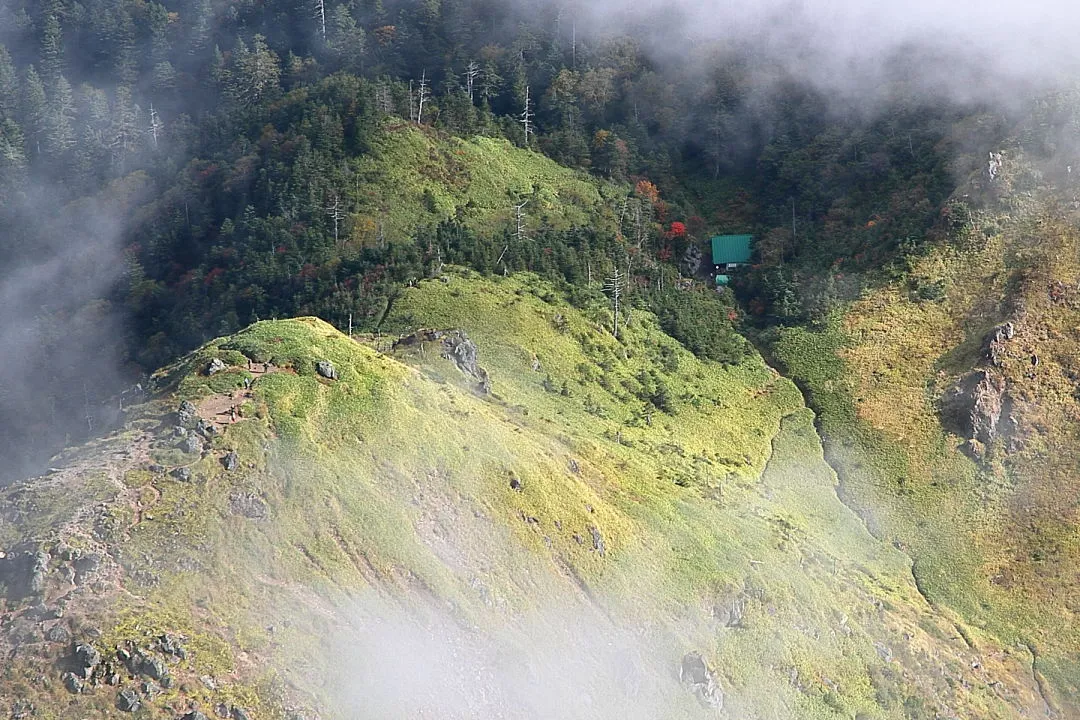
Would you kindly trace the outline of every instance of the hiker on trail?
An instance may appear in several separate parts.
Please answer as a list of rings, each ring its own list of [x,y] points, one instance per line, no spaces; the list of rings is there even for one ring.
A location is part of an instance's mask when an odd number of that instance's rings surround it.
[[[237,421],[237,410],[235,405],[230,407],[229,413],[231,422],[234,423]]]
[[[248,377],[243,380],[245,390],[250,390],[250,389],[252,385],[252,381],[253,379],[249,377]]]
[[[263,366],[263,370],[264,374],[269,372],[269,363],[264,361]]]

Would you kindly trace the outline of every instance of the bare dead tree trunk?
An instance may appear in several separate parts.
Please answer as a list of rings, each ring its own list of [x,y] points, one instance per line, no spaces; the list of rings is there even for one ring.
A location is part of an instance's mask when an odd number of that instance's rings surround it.
[[[333,222],[334,230],[335,247],[340,250],[341,248],[339,234],[340,222],[345,218],[340,202],[340,198],[337,192],[332,195],[332,201],[325,209],[328,215]]]
[[[416,119],[417,124],[422,124],[424,105],[428,97],[428,84],[426,80],[426,70],[423,70],[422,77],[420,84],[418,94],[418,109]]]
[[[611,294],[611,300],[614,314],[613,325],[613,334],[618,340],[619,336],[620,302],[622,295],[622,290],[624,279],[617,263],[614,268],[611,276],[609,276],[603,288]]]
[[[466,79],[467,93],[471,104],[474,102],[474,92],[475,82],[480,72],[479,65],[474,61],[470,61],[466,68]]]
[[[526,233],[526,219],[524,215],[524,209],[530,200],[526,200],[521,203],[514,206],[516,225],[515,239],[519,245],[528,239]]]
[[[161,127],[158,116],[151,102],[149,109],[149,115],[150,123],[149,130],[152,140],[154,149],[158,150],[158,137]]]
[[[530,136],[532,132],[532,119],[534,116],[531,106],[530,89],[527,84],[525,98],[524,109],[520,115],[520,122],[523,126],[525,138],[525,144],[528,145]]]
[[[315,0],[315,17],[320,23],[321,36],[324,41],[326,40],[326,23],[325,0]]]

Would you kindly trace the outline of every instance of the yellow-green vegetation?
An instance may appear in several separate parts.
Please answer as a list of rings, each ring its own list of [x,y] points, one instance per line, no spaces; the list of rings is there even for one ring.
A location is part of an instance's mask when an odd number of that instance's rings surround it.
[[[562,166],[543,155],[513,146],[508,140],[482,136],[464,140],[401,122],[387,125],[373,138],[370,152],[356,160],[356,170],[363,181],[353,225],[357,241],[372,243],[381,235],[387,238],[407,238],[417,229],[456,217],[473,230],[485,234],[516,228],[515,206],[527,202],[523,211],[529,226],[562,229],[587,226],[615,228],[612,198],[625,195],[625,189]]]
[[[315,318],[260,322],[231,337],[216,340],[156,376],[161,398],[137,410],[146,455],[176,446],[174,411],[183,400],[202,410],[239,402],[249,409],[237,422],[221,423],[203,458],[184,458],[188,479],[136,461],[113,470],[113,497],[105,501],[93,533],[73,531],[52,520],[31,527],[14,515],[17,531],[48,546],[78,534],[119,561],[118,585],[71,599],[68,612],[100,627],[103,650],[169,633],[186,636],[190,656],[172,665],[180,680],[161,697],[173,707],[238,703],[259,719],[283,717],[289,705],[317,706],[325,717],[363,717],[331,679],[345,667],[377,669],[384,657],[348,657],[371,631],[372,597],[406,618],[444,617],[476,639],[499,636],[505,665],[535,663],[530,647],[590,619],[600,637],[634,637],[626,653],[648,671],[642,698],[605,684],[605,675],[574,677],[575,688],[601,702],[600,717],[627,701],[655,704],[658,717],[699,717],[706,711],[675,680],[683,653],[700,651],[717,673],[728,717],[849,718],[1017,717],[1040,707],[1029,655],[959,627],[925,602],[913,581],[908,556],[872,537],[836,496],[836,482],[797,389],[752,355],[733,368],[698,359],[661,332],[654,317],[636,309],[615,338],[602,297],[585,309],[572,307],[549,285],[529,275],[490,280],[457,271],[404,292],[383,326],[394,335],[351,339]],[[490,382],[490,394],[466,376],[433,329],[464,332]],[[55,683],[48,692],[23,683],[18,691],[46,708],[71,701]],[[80,706],[110,717],[112,689],[100,688],[77,699]],[[567,668],[598,648],[571,644],[560,651]],[[3,509],[38,492],[29,484],[0,496]],[[319,362],[332,363],[337,379],[316,372]],[[207,377],[215,357],[232,367]],[[145,717],[170,717],[152,702]],[[653,697],[650,684],[679,691]],[[238,466],[227,471],[224,460],[235,451]],[[548,617],[539,627],[524,618]]]
[[[846,499],[864,515],[878,536],[911,552],[919,585],[931,601],[1008,645],[1033,648],[1035,672],[1043,679],[1049,707],[1070,716],[1080,711],[1080,626],[1076,622],[1080,591],[1075,569],[1080,559],[1076,509],[1080,444],[1075,421],[1080,415],[1076,350],[1080,329],[1080,302],[1076,289],[1080,274],[1080,239],[1066,209],[1076,189],[1029,185],[1033,167],[1017,150],[995,185],[978,179],[963,188],[952,208],[965,221],[925,255],[912,260],[903,278],[872,291],[831,318],[825,328],[784,328],[776,336],[773,349],[794,377],[805,383],[820,414],[828,455],[841,474]],[[976,368],[989,370],[1005,387],[997,437],[990,445],[969,444],[963,416],[971,404],[953,408],[954,389]],[[1012,324],[991,353],[995,329],[1007,322]]]

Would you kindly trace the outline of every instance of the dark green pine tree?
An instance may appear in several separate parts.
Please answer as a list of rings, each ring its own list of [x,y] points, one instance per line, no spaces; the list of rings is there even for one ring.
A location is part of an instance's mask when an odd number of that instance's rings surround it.
[[[42,151],[42,143],[48,124],[48,103],[43,83],[34,66],[30,64],[26,71],[22,85],[22,125],[24,129],[30,155],[40,156]]]
[[[347,5],[342,4],[337,6],[332,12],[328,29],[328,45],[336,67],[356,74],[362,69],[367,40],[365,32],[358,24],[351,14]]]
[[[25,139],[21,129],[13,118],[0,118],[0,206],[7,205],[12,195],[20,187],[26,164]]]
[[[44,17],[41,44],[41,73],[44,81],[53,84],[63,72],[64,67],[62,32],[59,14],[59,4],[55,1],[48,3]]]
[[[209,48],[212,34],[213,22],[213,12],[210,0],[195,0],[191,13],[188,47],[189,55],[200,59]]]
[[[74,123],[76,111],[71,85],[64,76],[60,75],[55,82],[49,99],[47,123],[45,134],[45,142],[46,152],[53,157],[59,157],[65,154],[74,147],[76,138]]]
[[[156,96],[168,95],[176,87],[176,71],[170,60],[172,50],[167,36],[168,12],[165,7],[158,3],[151,3],[147,13],[151,36],[150,49],[150,59],[152,67],[152,87]]]
[[[4,46],[0,45],[0,121],[8,119],[14,119],[18,109],[19,88],[16,70],[9,53]]]

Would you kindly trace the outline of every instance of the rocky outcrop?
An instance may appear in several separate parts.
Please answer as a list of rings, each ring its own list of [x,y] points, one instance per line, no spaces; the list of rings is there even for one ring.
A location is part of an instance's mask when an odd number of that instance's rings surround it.
[[[438,344],[442,357],[454,363],[458,370],[475,381],[474,389],[483,394],[490,394],[490,379],[487,371],[478,364],[478,347],[463,330],[423,330],[401,338],[394,343],[394,349],[417,347],[423,350],[427,344]]]
[[[946,397],[945,412],[968,440],[968,452],[977,457],[983,457],[987,446],[1002,435],[1002,416],[1009,417],[1011,405],[1004,377],[992,369],[978,369],[963,378]],[[1011,430],[1012,420],[1007,428]]]
[[[338,372],[332,362],[328,360],[321,360],[316,363],[316,371],[318,375],[329,380],[338,380]]]
[[[41,550],[26,549],[19,551],[0,552],[0,595],[5,595],[12,601],[35,595],[40,595],[44,588],[46,575],[48,571],[49,555]]]
[[[206,375],[212,376],[227,369],[228,367],[226,363],[219,358],[214,358],[209,364],[206,370]]]
[[[262,520],[269,516],[269,509],[266,502],[256,494],[252,493],[234,492],[230,497],[229,501],[231,513],[255,520]]]
[[[679,674],[680,681],[689,688],[703,705],[715,709],[718,714],[723,709],[724,703],[724,694],[713,672],[699,652],[694,651],[688,653],[683,657],[680,665]]]
[[[195,423],[198,418],[198,414],[196,406],[188,400],[184,400],[180,405],[177,411],[178,421],[179,426],[186,428],[194,427]]]
[[[1016,332],[1015,324],[1010,321],[996,327],[987,337],[985,342],[984,351],[987,360],[995,367],[1001,367],[1006,354],[1006,349],[1009,342],[1014,339]]]
[[[681,261],[680,268],[685,275],[689,277],[696,277],[702,268],[703,254],[699,246],[695,244],[690,244],[686,250]]]
[[[445,332],[441,340],[442,351],[443,357],[452,361],[462,373],[477,381],[477,389],[486,394],[490,392],[490,381],[487,372],[477,363],[478,347],[461,329]]]

